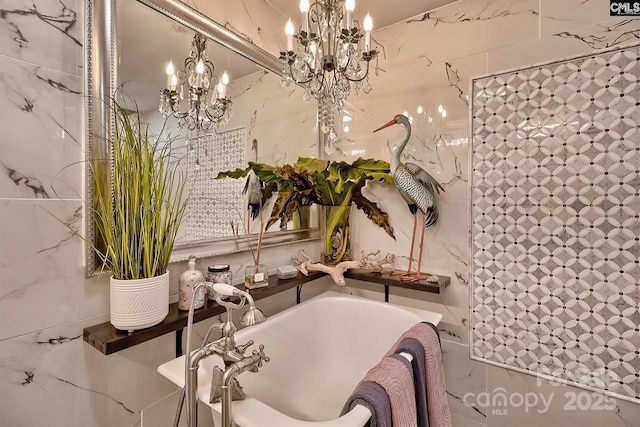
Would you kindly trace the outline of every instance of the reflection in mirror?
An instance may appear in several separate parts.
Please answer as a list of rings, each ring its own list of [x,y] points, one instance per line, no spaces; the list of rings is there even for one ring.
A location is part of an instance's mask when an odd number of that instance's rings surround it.
[[[190,197],[186,219],[180,229],[176,247],[192,247],[214,242],[208,249],[201,249],[201,254],[213,254],[222,242],[233,242],[232,249],[241,250],[246,236],[258,233],[259,223],[248,216],[246,196],[243,192],[244,182],[230,179],[214,180],[219,171],[244,167],[251,161],[277,165],[294,162],[299,156],[316,157],[318,153],[315,103],[303,102],[303,90],[296,87],[283,90],[280,85],[280,77],[238,54],[210,40],[206,41],[206,53],[213,66],[213,87],[225,71],[230,80],[224,89],[226,97],[232,102],[226,117],[216,128],[215,123],[207,129],[192,129],[188,126],[179,127],[179,120],[171,114],[166,119],[161,112],[161,90],[174,88],[180,103],[180,112],[186,112],[189,107],[189,91],[187,85],[180,85],[179,78],[171,79],[166,70],[170,60],[178,76],[191,52],[195,31],[135,0],[116,0],[118,102],[129,102],[129,108],[138,108],[153,134],[161,132],[173,140],[176,156],[187,179]],[[292,221],[287,226],[288,230],[317,226],[317,214],[311,213],[311,222]],[[279,235],[283,233],[276,223],[267,234]],[[274,200],[270,201],[265,212],[267,219]],[[216,100],[209,95],[208,104]]]
[[[277,165],[292,162],[299,156],[313,156],[317,153],[314,103],[303,103],[300,93],[285,93],[280,86],[280,77],[263,69],[254,63],[212,41],[203,38],[204,50],[212,66],[211,93],[218,92],[217,84],[224,73],[230,77],[223,90],[232,104],[220,124],[207,122],[209,117],[204,117],[204,125],[198,126],[168,114],[161,114],[161,91],[168,87],[177,93],[181,115],[196,116],[190,109],[188,82],[202,81],[201,86],[205,83],[207,73],[190,73],[187,64],[193,65],[190,55],[193,49],[194,40],[199,34],[140,3],[129,0],[116,0],[118,39],[118,83],[126,97],[134,99],[152,131],[162,132],[174,141],[174,148],[188,182],[189,200],[186,217],[178,235],[177,246],[207,242],[239,235],[257,233],[259,224],[248,217],[246,196],[243,192],[244,182],[230,179],[215,180],[219,171],[246,167],[248,160]],[[176,79],[166,72],[169,63],[173,66]],[[209,106],[216,100],[214,94],[208,96],[206,101]],[[299,222],[291,222],[286,228],[299,227]],[[121,2],[127,3],[127,7],[118,7]],[[267,218],[271,206],[267,205]]]

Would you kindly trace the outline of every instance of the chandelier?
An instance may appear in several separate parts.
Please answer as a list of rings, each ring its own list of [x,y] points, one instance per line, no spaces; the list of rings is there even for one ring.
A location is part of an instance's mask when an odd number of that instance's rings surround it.
[[[172,116],[178,119],[178,129],[199,132],[217,128],[220,124],[224,124],[230,120],[232,109],[232,102],[226,95],[226,87],[229,82],[229,78],[226,72],[220,77],[214,75],[214,65],[208,58],[206,52],[206,38],[196,32],[192,42],[190,54],[184,61],[184,69],[175,72],[172,61],[166,66],[167,80],[167,87],[160,91],[160,101],[159,110],[164,118]],[[181,111],[181,104],[187,95],[189,108],[185,111]]]
[[[356,0],[317,0],[310,4],[308,0],[300,0],[300,9],[302,16],[302,23],[295,35],[293,24],[290,19],[285,28],[287,39],[287,51],[280,54],[283,67],[282,85],[286,87],[293,82],[302,85],[305,89],[304,99],[308,101],[312,97],[318,101],[318,116],[321,128],[325,135],[324,148],[327,154],[334,152],[334,143],[338,140],[335,128],[335,116],[342,112],[345,100],[350,95],[352,83],[357,94],[360,90],[368,94],[372,88],[368,81],[370,61],[377,57],[377,51],[371,48],[371,31],[373,27],[371,17],[367,14],[362,25],[353,18]],[[296,41],[295,51],[293,44],[294,37]]]

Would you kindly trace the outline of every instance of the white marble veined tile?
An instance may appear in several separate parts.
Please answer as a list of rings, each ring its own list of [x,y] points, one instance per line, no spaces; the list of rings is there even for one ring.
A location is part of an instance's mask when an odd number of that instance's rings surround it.
[[[640,40],[640,20],[636,19],[621,20],[617,18],[612,18],[600,23],[572,29],[537,39],[487,52],[489,72],[498,72],[542,62],[561,60],[567,57],[588,53],[595,50],[627,44]]]
[[[81,77],[83,65],[83,26],[84,2],[80,0],[62,0],[58,1],[44,0],[4,0],[0,6],[0,54],[24,60],[36,64]]]
[[[82,161],[83,156],[82,119],[83,104],[82,95],[82,79],[74,76],[6,57],[0,55],[0,95],[4,100],[3,112],[0,118],[0,126],[3,130],[3,137],[0,143],[0,197],[25,198],[57,198],[80,199],[82,189]]]
[[[386,39],[387,73],[409,66],[420,64],[426,67],[435,64],[480,53],[538,37],[539,27],[539,0],[463,0],[438,9],[427,15],[421,15],[379,31],[388,33],[380,37]]]
[[[449,400],[449,404],[451,413],[465,418],[481,424],[486,424],[486,407],[482,401],[471,404],[465,402],[465,398],[468,393],[473,393],[477,394],[486,391],[486,375],[487,365],[483,363],[471,360],[469,356],[469,349],[468,345],[462,345],[448,341],[447,336],[441,332],[441,342],[444,362],[445,374],[445,378]]]
[[[315,100],[307,102],[303,99],[303,90],[295,85],[285,88],[280,87],[280,77],[265,71],[261,71],[231,82],[229,92],[233,100],[233,116],[225,128],[229,130],[243,125],[246,130],[246,152],[247,161],[254,161],[254,153],[251,148],[253,139],[258,140],[258,162],[274,165],[295,162],[299,156],[316,157],[318,152]]]
[[[141,427],[173,427],[176,410],[181,393],[181,391],[177,391],[145,408],[141,411]],[[213,421],[210,408],[200,401],[198,401],[198,427],[215,427]],[[186,415],[183,411],[181,417],[178,427],[187,427]]]
[[[76,228],[82,227],[82,206],[79,201],[23,200],[0,200],[0,289],[0,310],[4,319],[11,319],[0,324],[0,340],[49,327],[108,312],[108,284],[107,280],[84,279],[84,246],[80,238],[74,237],[62,222]]]
[[[277,57],[286,45],[286,37],[284,33],[284,28],[288,18],[264,0],[242,0],[230,2],[221,0],[208,1],[198,0],[186,0],[185,3],[252,43],[267,51]]]
[[[106,321],[106,316],[98,316],[81,321],[0,341],[0,420],[3,426],[122,426],[132,427],[139,424],[140,410],[176,390],[175,386],[156,372],[158,366],[174,357],[173,333],[112,355],[106,356],[82,341],[82,328]]]
[[[540,32],[541,37],[560,33],[566,31],[571,32],[577,28],[610,20],[612,19],[609,9],[610,2],[606,0],[565,0],[561,1],[553,0],[541,0],[540,5]],[[629,17],[619,17],[619,21],[629,20]]]
[[[515,425],[523,427],[535,427],[543,425],[572,426],[590,426],[629,427],[636,426],[640,416],[640,404],[605,396],[599,393],[584,390],[498,367],[487,365],[487,395],[488,399],[487,416],[487,425],[494,427],[511,427]],[[499,395],[506,395],[507,401],[499,399]]]

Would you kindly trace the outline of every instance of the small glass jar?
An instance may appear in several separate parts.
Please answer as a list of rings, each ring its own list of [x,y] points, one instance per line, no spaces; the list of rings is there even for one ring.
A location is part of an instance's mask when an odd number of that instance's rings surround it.
[[[264,287],[268,287],[269,281],[268,266],[265,264],[260,264],[257,266],[253,264],[245,267],[245,289],[255,289]]]
[[[228,264],[216,264],[214,265],[208,266],[208,271],[205,280],[211,283],[222,283],[232,285],[232,273]],[[209,300],[215,300],[214,296],[212,292],[209,292],[208,295]],[[226,299],[226,297],[220,299]]]

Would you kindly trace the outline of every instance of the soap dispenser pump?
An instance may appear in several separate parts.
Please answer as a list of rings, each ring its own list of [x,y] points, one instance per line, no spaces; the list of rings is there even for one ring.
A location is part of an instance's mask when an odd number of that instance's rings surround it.
[[[188,269],[182,273],[179,278],[179,295],[178,306],[179,310],[189,310],[193,291],[193,288],[199,283],[204,281],[204,277],[203,273],[195,268],[196,261],[196,257],[192,255],[188,259]],[[205,289],[200,287],[198,294],[194,296],[195,300],[194,303],[194,309],[202,308],[205,303]]]

